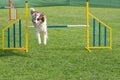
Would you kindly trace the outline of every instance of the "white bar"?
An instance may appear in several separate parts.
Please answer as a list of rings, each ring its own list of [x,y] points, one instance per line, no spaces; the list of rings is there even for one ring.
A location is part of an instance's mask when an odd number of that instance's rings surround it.
[[[67,25],[67,27],[86,27],[86,25]]]
[[[28,28],[33,28],[35,26],[28,26]]]

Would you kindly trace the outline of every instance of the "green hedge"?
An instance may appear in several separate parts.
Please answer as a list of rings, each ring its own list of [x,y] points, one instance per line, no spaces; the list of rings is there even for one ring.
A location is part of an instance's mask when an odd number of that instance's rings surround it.
[[[47,6],[85,6],[85,4],[86,0],[28,0],[29,2],[29,6],[32,7]],[[103,7],[120,7],[120,0],[89,0],[90,6]],[[18,7],[24,7],[25,5],[24,4],[25,0],[12,0],[13,3]],[[7,6],[8,4],[8,0],[0,0],[0,6]]]

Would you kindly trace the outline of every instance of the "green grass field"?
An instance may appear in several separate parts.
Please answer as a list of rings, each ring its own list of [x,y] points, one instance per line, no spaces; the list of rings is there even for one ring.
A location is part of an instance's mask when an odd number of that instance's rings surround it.
[[[25,51],[4,51],[0,50],[0,80],[120,80],[120,53],[119,55],[120,47],[120,40],[119,36],[120,32],[119,33],[120,25],[120,9],[118,8],[90,8],[90,10],[93,14],[112,27],[113,31],[113,48],[112,50],[108,49],[99,49],[93,50],[89,52],[85,49],[86,45],[86,30],[84,27],[78,28],[72,28],[50,29],[49,27],[48,32],[49,36],[48,41],[48,43],[45,47],[43,44],[39,45],[38,46],[37,41],[33,27],[29,29],[29,52],[25,54]],[[56,6],[52,7],[46,7],[34,8],[41,11],[45,13],[47,17],[48,25],[56,25],[77,24],[85,24],[85,9],[84,7],[64,6]],[[8,10],[4,9],[0,9],[0,12],[4,12],[0,14],[0,32],[3,27],[5,27],[9,23],[11,23],[7,21],[8,19]],[[24,13],[24,9],[20,8],[18,10],[20,15]],[[30,13],[29,14],[29,25],[32,25]],[[1,31],[0,33],[0,49],[1,47]],[[25,25],[24,22],[23,25]]]

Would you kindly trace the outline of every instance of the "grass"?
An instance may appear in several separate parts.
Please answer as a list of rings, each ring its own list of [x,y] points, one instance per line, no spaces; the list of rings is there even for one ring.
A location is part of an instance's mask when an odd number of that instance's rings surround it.
[[[90,11],[96,16],[111,26],[113,30],[113,48],[112,50],[106,49],[101,49],[93,50],[89,53],[85,48],[86,44],[86,34],[85,28],[70,28],[52,29],[48,29],[49,36],[48,41],[48,43],[45,47],[43,44],[39,45],[38,46],[37,41],[35,35],[34,29],[30,28],[29,31],[29,51],[30,52],[26,53],[23,51],[4,51],[0,50],[0,80],[120,80],[120,53],[119,55],[120,50],[120,46],[119,41],[120,43],[119,34],[119,30],[120,22],[119,24],[120,16],[120,9],[110,8],[90,8]],[[85,23],[85,9],[84,7],[64,6],[55,6],[53,7],[45,7],[35,8],[39,10],[40,10],[46,14],[47,15],[48,25],[60,25]],[[5,13],[4,14],[0,13],[0,16],[2,16],[2,18],[0,18],[0,30],[9,23],[2,20],[4,20],[8,19],[7,12],[7,10],[1,9],[0,11]],[[24,13],[24,9],[20,8],[19,9],[19,15],[23,14]],[[31,17],[29,13],[29,25],[32,25],[31,20],[30,21]],[[1,37],[0,38],[0,45],[1,43]],[[1,35],[1,31],[0,34]]]

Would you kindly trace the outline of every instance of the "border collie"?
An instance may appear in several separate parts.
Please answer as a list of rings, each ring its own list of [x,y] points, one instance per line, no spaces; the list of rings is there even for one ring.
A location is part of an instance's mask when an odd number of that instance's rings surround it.
[[[32,16],[32,20],[36,33],[37,38],[38,40],[38,44],[41,44],[41,41],[40,34],[43,34],[44,36],[44,45],[48,44],[47,43],[48,34],[47,29],[47,23],[46,16],[41,12],[37,11],[33,8],[30,8],[30,11]]]

